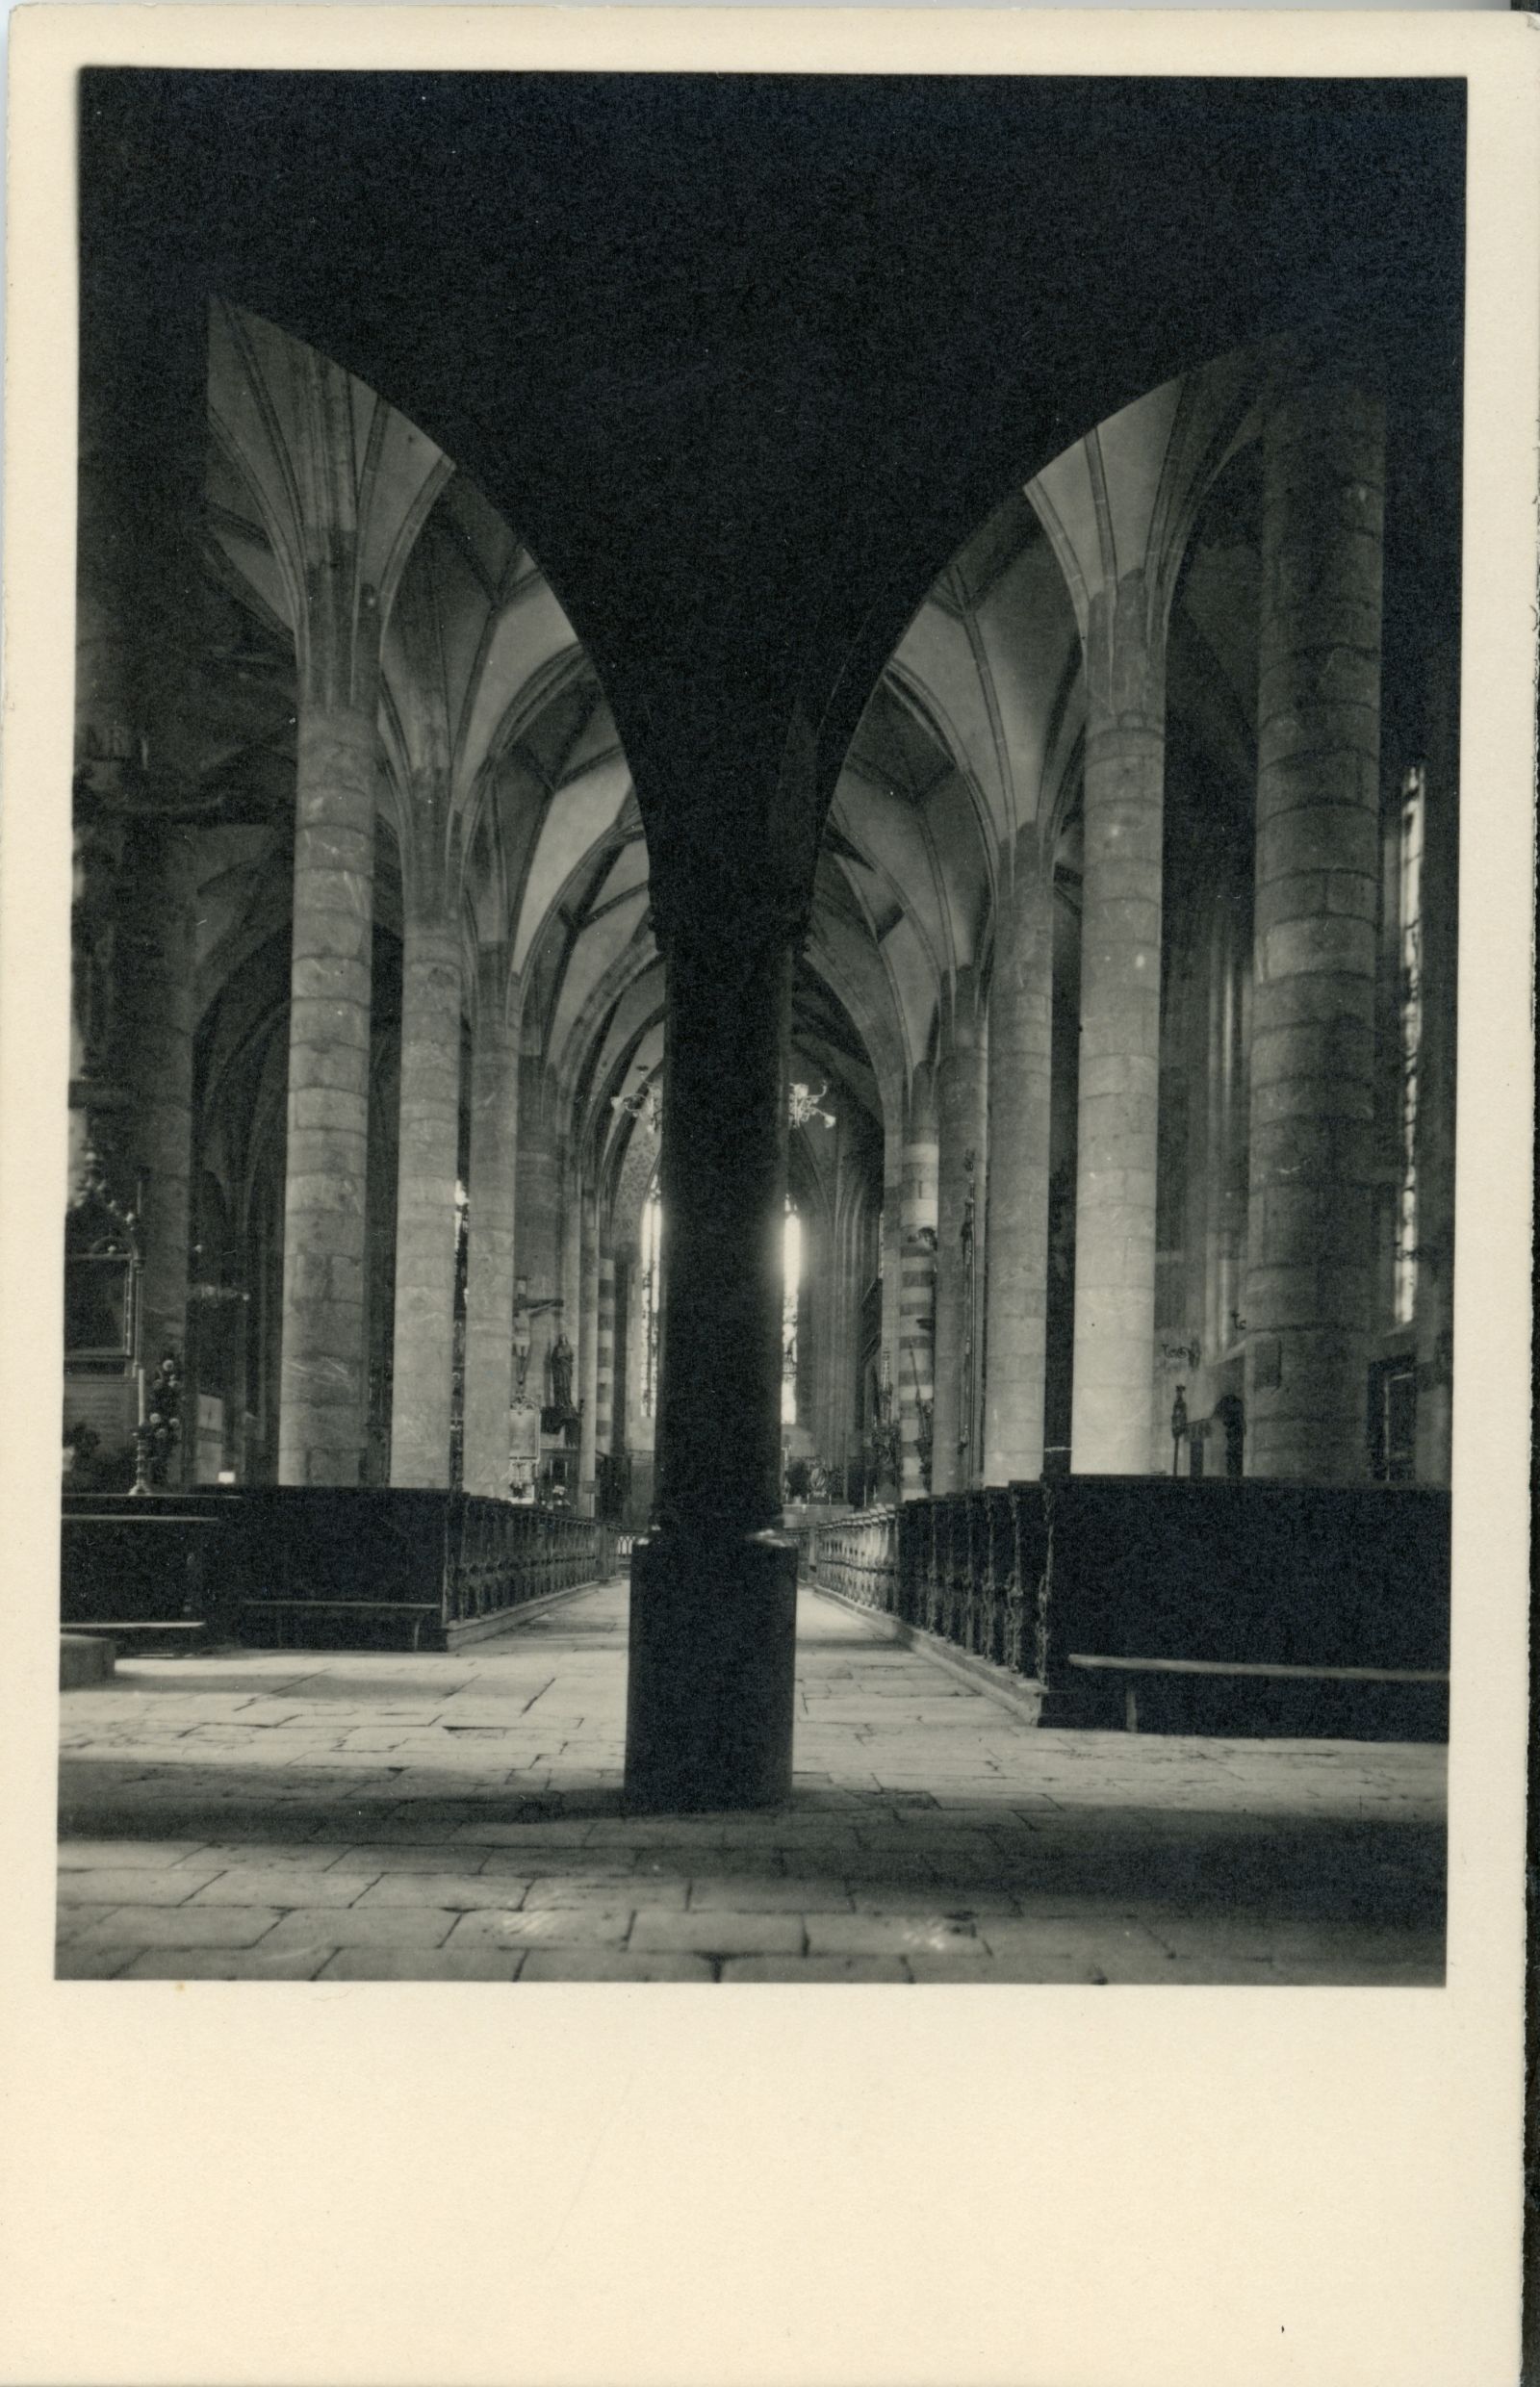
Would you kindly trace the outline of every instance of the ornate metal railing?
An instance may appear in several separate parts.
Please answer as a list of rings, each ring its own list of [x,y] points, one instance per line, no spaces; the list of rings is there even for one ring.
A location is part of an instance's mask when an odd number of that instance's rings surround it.
[[[805,1561],[805,1573],[820,1586],[864,1607],[887,1614],[897,1613],[898,1553],[898,1510],[890,1507],[862,1511],[820,1525],[809,1533],[811,1548]]]
[[[1036,1676],[1040,1671],[1047,1540],[1040,1486],[1021,1486],[909,1502],[900,1507],[866,1511],[819,1528],[810,1577],[821,1587],[1016,1673]]]
[[[616,1569],[616,1532],[608,1522],[464,1494],[451,1502],[447,1513],[443,1600],[443,1620],[448,1628],[494,1615],[552,1594],[607,1578]]]

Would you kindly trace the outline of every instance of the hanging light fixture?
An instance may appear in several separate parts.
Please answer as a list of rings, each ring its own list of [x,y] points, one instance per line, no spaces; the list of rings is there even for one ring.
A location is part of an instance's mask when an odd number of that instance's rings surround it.
[[[806,1083],[798,1081],[790,1084],[788,1091],[788,1121],[792,1128],[805,1127],[815,1118],[832,1128],[836,1124],[834,1115],[820,1106],[828,1090],[826,1081],[813,1092]]]
[[[612,1110],[639,1120],[654,1135],[660,1132],[661,1111],[658,1079],[651,1078],[629,1093],[618,1093],[609,1097]]]

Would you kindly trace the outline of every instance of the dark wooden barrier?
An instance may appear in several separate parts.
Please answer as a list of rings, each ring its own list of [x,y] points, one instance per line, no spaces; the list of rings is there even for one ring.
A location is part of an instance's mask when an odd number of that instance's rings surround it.
[[[1255,1479],[1187,1482],[1131,1476],[1061,1479],[1043,1488],[1051,1549],[1042,1623],[1048,1721],[1125,1722],[1180,1729],[1427,1737],[1446,1732],[1450,1638],[1450,1510],[1448,1492],[1429,1487],[1311,1487]]]
[[[506,1613],[543,1597],[605,1578],[616,1571],[615,1529],[600,1521],[458,1493],[376,1488],[247,1487],[235,1491],[147,1496],[65,1494],[62,1551],[62,1621],[65,1627],[111,1633],[125,1651],[214,1636],[265,1645],[449,1649],[494,1629]]]
[[[122,1655],[201,1645],[217,1630],[227,1575],[219,1554],[227,1537],[219,1498],[194,1495],[135,1500],[120,1494],[65,1493],[62,1535],[62,1624],[66,1630],[102,1635],[115,1641]]]
[[[823,1587],[1042,1686],[1044,1722],[1158,1726],[1169,1729],[1438,1737],[1447,1728],[1450,1526],[1449,1493],[1426,1487],[1304,1487],[1272,1482],[1083,1476],[1024,1483],[864,1512],[821,1529],[808,1574]]]

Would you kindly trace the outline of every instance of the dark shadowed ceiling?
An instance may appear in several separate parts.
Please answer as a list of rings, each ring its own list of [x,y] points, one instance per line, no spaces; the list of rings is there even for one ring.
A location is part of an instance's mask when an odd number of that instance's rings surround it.
[[[603,680],[654,831],[685,778],[723,819],[757,804],[751,749],[778,755],[794,713],[812,729],[820,812],[880,670],[937,574],[1010,493],[1092,424],[1189,366],[1289,326],[1347,321],[1385,345],[1394,376],[1452,413],[1460,320],[1464,93],[1456,83],[509,75],[205,74],[111,70],[83,79],[83,218],[89,265],[145,295],[218,290],[343,362],[428,433],[527,540]]]

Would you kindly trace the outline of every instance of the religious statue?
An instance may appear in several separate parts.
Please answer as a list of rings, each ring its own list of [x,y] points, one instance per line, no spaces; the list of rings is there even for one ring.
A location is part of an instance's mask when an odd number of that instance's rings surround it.
[[[550,1353],[552,1397],[552,1405],[559,1415],[566,1417],[572,1410],[574,1350],[563,1331],[558,1331],[558,1337]]]

